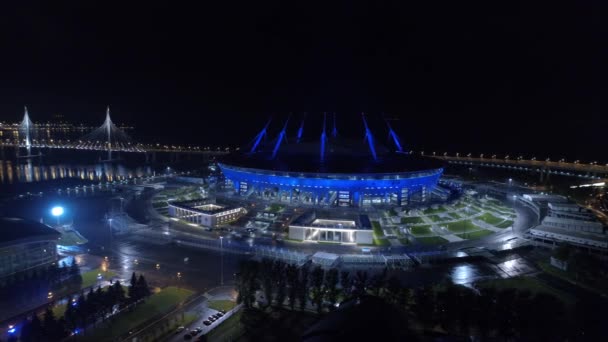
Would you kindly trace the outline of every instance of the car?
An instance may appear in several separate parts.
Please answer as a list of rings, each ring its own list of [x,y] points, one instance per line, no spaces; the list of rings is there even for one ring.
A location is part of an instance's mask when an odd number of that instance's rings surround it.
[[[207,320],[206,320],[202,323],[206,326],[208,326],[212,324],[213,323]]]
[[[197,332],[198,333],[202,332],[203,328],[202,330],[202,327],[196,327],[195,329]]]
[[[224,314],[227,312],[224,310],[220,310],[219,313]]]
[[[199,332],[200,331],[195,330],[191,330],[189,334],[193,336],[197,335]]]
[[[216,315],[219,317],[221,317],[225,315],[221,312],[218,312]]]
[[[208,318],[209,321],[213,322],[218,319],[214,318],[216,317],[210,316]]]
[[[191,340],[192,338],[192,336],[188,333],[186,333],[183,338],[185,340]]]
[[[185,327],[184,326],[180,326],[176,329],[176,333],[180,333],[185,330]]]

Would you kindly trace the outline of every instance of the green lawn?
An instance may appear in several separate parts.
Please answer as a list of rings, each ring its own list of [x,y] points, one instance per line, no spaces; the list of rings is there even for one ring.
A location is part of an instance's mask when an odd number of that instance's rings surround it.
[[[507,220],[495,225],[495,227],[500,228],[508,228],[512,226],[514,222],[515,221]]]
[[[444,221],[446,220],[441,217],[437,215],[431,215],[427,217],[433,220],[431,221],[438,222]]]
[[[410,229],[411,233],[414,235],[427,235],[432,234],[430,225],[425,225],[421,226],[412,226]]]
[[[212,300],[208,302],[208,307],[215,310],[220,311],[226,311],[226,312],[230,310],[236,306],[236,303],[232,301],[228,300]]]
[[[224,321],[218,326],[212,330],[206,335],[208,342],[217,341],[225,341],[227,336],[236,337],[240,337],[244,332],[243,325],[240,323],[243,312],[244,311],[240,310]]]
[[[484,237],[493,234],[493,232],[489,230],[478,230],[476,231],[468,232],[460,234],[457,234],[457,236],[463,239],[476,239]]]
[[[416,238],[416,241],[423,244],[431,245],[444,244],[448,242],[448,240],[438,236],[433,236],[429,237],[426,237]]]
[[[461,220],[463,221],[459,221],[445,224],[446,228],[452,232],[457,233],[461,233],[467,231],[471,231],[480,229],[479,227],[475,225],[469,220]]]
[[[402,217],[401,220],[401,224],[415,224],[424,223],[424,220],[420,217]]]
[[[72,231],[67,231],[69,232],[62,233],[57,242],[58,245],[66,246],[70,246],[83,244],[87,242],[87,240]]]
[[[98,274],[102,275],[103,279],[107,280],[117,275],[114,272],[110,271],[102,271],[100,267],[96,269],[92,270],[81,274],[83,281],[82,286],[80,287],[85,288],[92,286],[96,284],[98,280],[97,279]]]
[[[495,216],[490,213],[487,212],[475,218],[477,219],[485,222],[491,225],[496,225],[503,221],[504,220]]]
[[[114,341],[117,337],[122,335],[135,328],[156,316],[169,311],[176,305],[184,301],[195,293],[186,289],[172,287],[166,287],[158,293],[154,294],[143,303],[138,305],[133,311],[121,313],[111,322],[110,328],[102,326],[93,330],[90,334],[83,336],[85,341]]]
[[[410,241],[406,238],[398,238],[398,240],[401,244],[405,246],[405,245],[409,245],[410,243]]]
[[[512,288],[520,290],[527,290],[533,293],[546,293],[551,294],[562,300],[566,305],[574,304],[575,298],[571,295],[549,286],[545,284],[536,278],[532,277],[521,276],[517,277],[502,279],[497,279],[484,281],[475,284],[476,287],[481,288],[487,288],[492,287],[498,290],[502,290]]]
[[[449,212],[448,215],[455,219],[460,219],[462,216],[455,212]]]
[[[599,276],[595,281],[591,280],[585,280],[577,279],[575,273],[571,271],[564,271],[553,266],[546,261],[536,263],[542,270],[544,272],[556,277],[561,278],[567,281],[574,283],[578,286],[600,295],[608,295],[608,280]]]
[[[446,211],[446,209],[442,207],[438,207],[437,209],[429,208],[426,209],[422,212],[427,215],[434,214],[442,213]]]
[[[390,246],[390,242],[386,239],[383,231],[380,224],[376,221],[372,221],[373,235],[373,237],[374,245],[381,246]]]
[[[278,204],[275,203],[268,206],[267,210],[274,213],[279,213],[277,212],[281,211],[284,207],[285,206]]]

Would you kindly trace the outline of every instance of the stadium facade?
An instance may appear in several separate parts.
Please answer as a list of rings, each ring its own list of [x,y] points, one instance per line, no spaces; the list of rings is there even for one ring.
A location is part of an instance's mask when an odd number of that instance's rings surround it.
[[[293,204],[354,207],[378,204],[407,205],[413,202],[426,202],[435,188],[443,172],[443,164],[436,159],[414,156],[404,151],[399,138],[387,122],[388,134],[393,148],[384,147],[377,143],[369,127],[366,119],[362,116],[362,126],[365,134],[364,139],[349,140],[338,135],[334,115],[333,130],[327,130],[327,117],[324,118],[320,138],[305,142],[302,134],[304,121],[300,124],[296,134],[288,140],[287,135],[288,119],[276,138],[266,143],[262,143],[267,134],[268,125],[255,137],[251,147],[224,157],[219,163],[228,185],[232,187],[237,195]]]

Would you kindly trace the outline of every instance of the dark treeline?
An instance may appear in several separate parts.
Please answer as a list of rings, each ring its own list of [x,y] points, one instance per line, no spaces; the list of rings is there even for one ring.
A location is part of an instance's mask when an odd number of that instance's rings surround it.
[[[21,327],[21,342],[27,342],[31,341],[42,342],[58,341],[72,334],[85,333],[86,328],[100,321],[104,321],[118,311],[128,307],[132,308],[139,302],[148,297],[151,293],[143,275],[137,276],[133,272],[127,294],[119,280],[105,289],[98,287],[95,291],[92,287],[87,293],[81,292],[78,298],[67,303],[63,317],[56,318],[49,305],[42,320],[36,315],[24,321]]]
[[[0,302],[4,303],[11,302],[27,303],[46,298],[48,292],[53,292],[65,288],[69,293],[70,289],[78,290],[82,283],[79,266],[74,260],[69,266],[62,262],[61,266],[54,263],[44,268],[39,268],[34,270],[12,274],[4,278],[0,284]]]
[[[478,290],[448,282],[413,289],[404,286],[400,280],[393,276],[389,277],[386,270],[371,275],[364,271],[348,272],[333,268],[328,270],[308,263],[300,267],[283,262],[265,259],[261,261],[249,260],[241,263],[237,278],[238,302],[249,308],[270,309],[274,307],[288,308],[292,310],[305,310],[323,313],[337,309],[335,304],[366,296],[377,296],[402,312],[404,317],[403,328],[406,332],[421,329],[420,333],[437,331],[454,336],[475,336],[482,340],[516,340],[537,341],[592,340],[603,335],[600,313],[606,311],[598,302],[580,299],[575,305],[567,306],[559,299],[551,294],[513,289],[498,290],[483,287]]]

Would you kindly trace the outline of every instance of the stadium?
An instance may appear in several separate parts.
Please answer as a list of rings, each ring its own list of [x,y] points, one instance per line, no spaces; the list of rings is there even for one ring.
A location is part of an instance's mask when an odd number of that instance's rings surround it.
[[[218,163],[229,186],[240,196],[298,205],[357,207],[373,205],[405,205],[428,202],[437,189],[442,194],[449,193],[437,186],[443,171],[443,164],[435,159],[411,155],[404,150],[400,139],[386,120],[390,148],[379,144],[369,125],[365,116],[361,117],[362,139],[350,139],[340,136],[337,131],[335,115],[333,118],[333,128],[329,131],[326,116],[324,116],[320,135],[313,139],[303,139],[304,118],[294,134],[288,134],[288,118],[275,139],[267,139],[269,123],[263,128],[248,147],[224,157]]]

